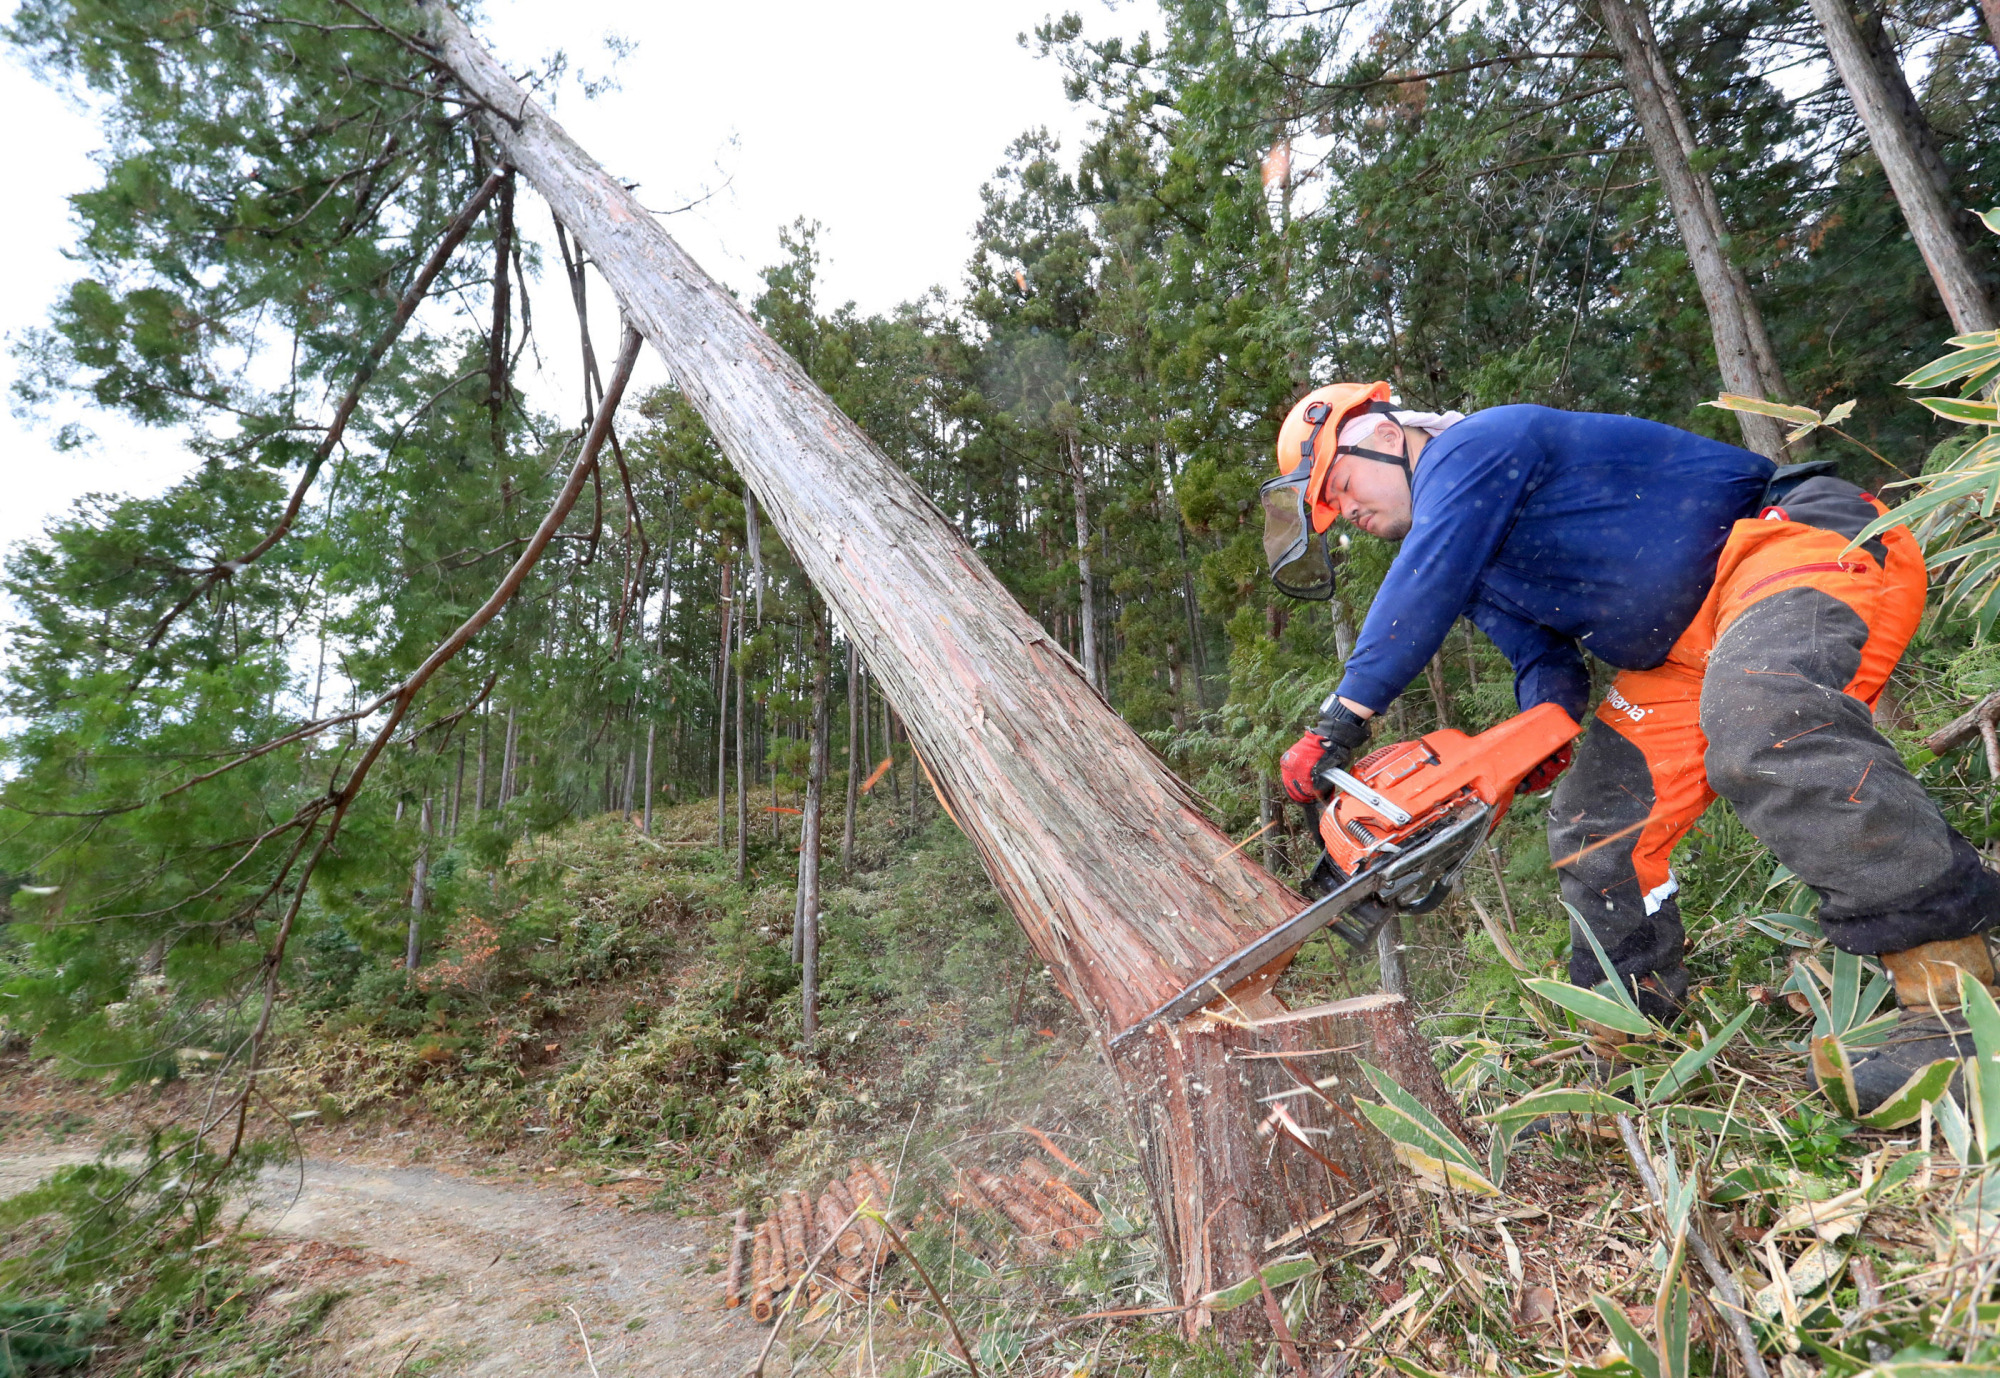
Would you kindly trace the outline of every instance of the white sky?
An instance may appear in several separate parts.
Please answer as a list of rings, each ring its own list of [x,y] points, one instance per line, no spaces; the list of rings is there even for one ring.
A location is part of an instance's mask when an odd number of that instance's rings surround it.
[[[659,211],[715,194],[702,205],[667,218],[669,229],[709,272],[748,297],[758,289],[757,270],[777,259],[777,229],[802,216],[822,222],[823,306],[854,300],[865,312],[886,311],[938,284],[956,290],[969,257],[980,192],[1018,133],[1046,124],[1074,151],[1089,115],[1063,98],[1060,69],[1015,42],[1053,11],[1077,10],[1090,36],[1160,29],[1154,0],[989,0],[973,5],[897,0],[845,4],[768,0],[755,6],[615,3],[610,0],[486,0],[483,31],[510,68],[521,73],[562,47],[585,75],[601,75],[612,62],[602,40],[613,32],[639,45],[616,69],[621,88],[587,102],[572,86],[556,113],[581,143]],[[8,61],[0,67],[0,127],[28,132],[9,147],[10,214],[0,221],[0,331],[10,346],[22,330],[44,324],[49,306],[76,273],[61,252],[74,235],[66,198],[95,184],[96,123]],[[0,416],[0,549],[13,547],[86,492],[159,492],[188,469],[175,437],[75,409],[36,424]],[[518,209],[525,230],[548,244],[546,275],[532,294],[546,374],[520,378],[537,402],[566,418],[578,410],[573,324],[544,206],[525,194]],[[49,439],[63,419],[83,420],[99,438],[81,451],[54,453]],[[602,359],[614,349],[614,310],[594,300],[591,313]],[[649,352],[636,383],[647,387],[665,376]],[[14,382],[12,352],[0,359],[0,386]]]

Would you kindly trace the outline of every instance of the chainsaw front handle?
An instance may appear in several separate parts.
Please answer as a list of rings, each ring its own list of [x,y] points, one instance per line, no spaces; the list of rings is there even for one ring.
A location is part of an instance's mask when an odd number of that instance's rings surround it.
[[[1316,778],[1323,779],[1336,788],[1353,796],[1382,817],[1399,826],[1410,823],[1412,815],[1385,795],[1373,789],[1345,770],[1329,768],[1318,772]]]

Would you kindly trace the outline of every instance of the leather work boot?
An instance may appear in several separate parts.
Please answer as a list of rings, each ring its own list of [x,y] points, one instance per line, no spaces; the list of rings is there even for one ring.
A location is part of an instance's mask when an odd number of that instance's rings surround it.
[[[1851,1061],[1859,1112],[1870,1114],[1925,1067],[1940,1059],[1973,1057],[1976,1053],[1961,1008],[1958,974],[1962,969],[2000,996],[2000,983],[1985,933],[1968,937],[1925,944],[1899,952],[1881,954],[1880,959],[1891,978],[1898,1003],[1897,1025],[1886,1040],[1871,1048],[1853,1050]],[[1954,1075],[1951,1091],[1958,1095],[1963,1079]]]

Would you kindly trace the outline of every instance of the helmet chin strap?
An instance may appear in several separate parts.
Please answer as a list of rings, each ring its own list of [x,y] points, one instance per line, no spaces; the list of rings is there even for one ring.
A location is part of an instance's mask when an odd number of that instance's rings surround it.
[[[1361,446],[1337,446],[1335,456],[1353,455],[1396,466],[1404,472],[1407,484],[1413,487],[1414,475],[1409,453],[1409,441],[1407,431],[1398,424],[1398,432],[1402,442],[1399,453],[1392,453]],[[1390,418],[1391,424],[1397,408],[1390,404],[1377,401],[1368,403],[1366,412]]]

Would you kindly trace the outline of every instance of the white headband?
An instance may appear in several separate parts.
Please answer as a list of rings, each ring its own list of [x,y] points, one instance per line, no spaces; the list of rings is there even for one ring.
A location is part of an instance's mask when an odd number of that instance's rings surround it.
[[[1398,410],[1392,413],[1365,413],[1350,420],[1342,428],[1336,441],[1338,448],[1367,447],[1375,431],[1384,419],[1405,427],[1421,430],[1434,437],[1465,418],[1458,410],[1439,413]]]

